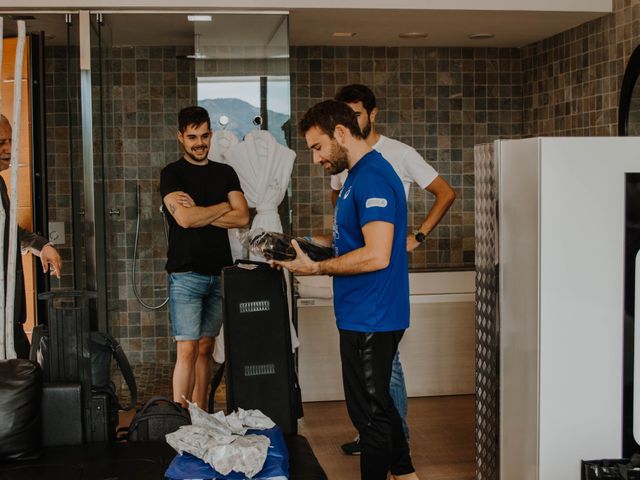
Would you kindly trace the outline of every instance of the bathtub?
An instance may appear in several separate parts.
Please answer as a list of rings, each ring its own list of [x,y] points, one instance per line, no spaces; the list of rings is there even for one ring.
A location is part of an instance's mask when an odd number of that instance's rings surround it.
[[[475,378],[475,330],[474,309],[475,271],[447,271],[443,272],[422,272],[410,273],[410,327],[406,332],[400,345],[400,356],[403,366],[408,394],[411,397],[424,396],[474,394]],[[331,278],[327,276],[295,278],[299,283],[297,303],[298,332],[300,343],[298,354],[298,369],[303,401],[328,401],[344,399],[340,368],[339,339],[334,317],[331,289]]]

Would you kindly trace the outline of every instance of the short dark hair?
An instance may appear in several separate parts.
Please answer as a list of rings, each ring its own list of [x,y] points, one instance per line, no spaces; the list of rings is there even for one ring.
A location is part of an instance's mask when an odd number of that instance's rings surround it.
[[[178,119],[179,123],[179,130],[182,134],[189,126],[194,125],[196,128],[206,122],[209,129],[211,128],[211,122],[207,110],[199,106],[190,106],[182,109],[179,113]]]
[[[351,84],[343,87],[336,93],[335,100],[346,103],[354,103],[361,102],[367,113],[370,114],[375,107],[376,109],[376,97],[370,88],[361,84]]]
[[[355,138],[364,138],[357,121],[357,117],[354,111],[344,103],[336,100],[326,100],[315,105],[308,110],[300,121],[298,125],[300,133],[304,136],[312,127],[317,127],[331,138],[334,138],[334,131],[337,125],[342,125],[348,129]]]

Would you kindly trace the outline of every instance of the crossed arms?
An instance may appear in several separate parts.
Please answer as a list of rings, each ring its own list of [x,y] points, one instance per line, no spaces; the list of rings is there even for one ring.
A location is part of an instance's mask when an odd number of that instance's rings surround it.
[[[175,191],[166,195],[163,199],[165,205],[178,224],[183,228],[197,228],[209,225],[225,228],[240,228],[246,226],[249,221],[248,205],[244,196],[240,191],[232,191],[228,193],[228,201],[208,206],[196,206],[194,201],[187,193],[180,191]]]

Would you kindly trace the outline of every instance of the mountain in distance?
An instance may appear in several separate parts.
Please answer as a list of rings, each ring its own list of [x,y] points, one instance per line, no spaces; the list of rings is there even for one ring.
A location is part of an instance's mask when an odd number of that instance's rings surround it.
[[[233,132],[240,141],[245,135],[251,131],[260,128],[253,124],[254,117],[261,115],[258,107],[255,107],[244,101],[236,98],[199,99],[199,105],[206,109],[210,116],[212,125],[211,126],[213,131],[223,129],[219,122],[220,116],[225,115],[229,118],[229,122],[224,129]],[[282,127],[289,119],[288,115],[268,110],[268,130],[280,144],[287,146],[284,132]]]

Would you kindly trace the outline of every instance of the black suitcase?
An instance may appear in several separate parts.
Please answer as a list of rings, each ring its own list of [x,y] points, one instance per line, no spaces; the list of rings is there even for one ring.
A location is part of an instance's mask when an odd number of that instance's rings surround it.
[[[228,412],[237,408],[258,409],[271,418],[286,434],[297,433],[297,419],[301,417],[302,408],[291,346],[287,294],[283,273],[262,262],[237,261],[235,266],[223,268],[222,275],[223,317],[224,322],[227,406]]]
[[[83,431],[81,385],[77,383],[60,383],[58,384],[44,384],[42,395],[42,442],[45,447],[77,445],[82,444],[83,438]]]
[[[84,441],[90,441],[92,424],[92,396],[91,391],[92,381],[90,339],[90,317],[89,300],[96,297],[96,292],[65,290],[40,293],[38,299],[48,301],[48,328],[49,334],[46,360],[43,366],[44,381],[52,383],[80,383],[82,387],[82,400],[84,435]]]

